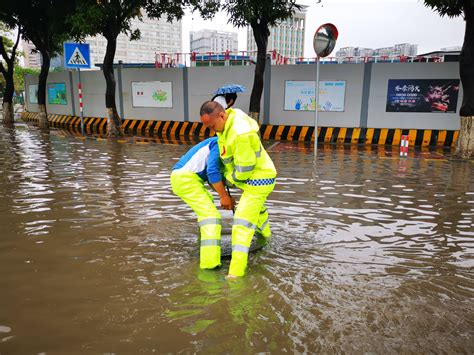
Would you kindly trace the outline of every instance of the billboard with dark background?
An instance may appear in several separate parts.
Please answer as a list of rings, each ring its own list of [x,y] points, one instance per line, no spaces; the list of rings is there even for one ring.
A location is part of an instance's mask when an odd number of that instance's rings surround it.
[[[460,79],[389,79],[388,84],[388,88],[386,108],[386,112],[437,112],[456,113],[457,105]]]

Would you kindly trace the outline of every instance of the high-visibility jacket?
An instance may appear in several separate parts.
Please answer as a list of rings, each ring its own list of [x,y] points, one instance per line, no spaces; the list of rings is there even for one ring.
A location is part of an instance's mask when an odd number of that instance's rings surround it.
[[[229,108],[225,111],[228,115],[223,132],[218,132],[218,142],[221,159],[224,165],[224,174],[227,184],[234,185],[241,188],[245,188],[245,185],[253,185],[257,184],[264,179],[274,179],[276,176],[276,169],[270,157],[263,147],[260,140],[258,123],[247,115],[242,110]]]

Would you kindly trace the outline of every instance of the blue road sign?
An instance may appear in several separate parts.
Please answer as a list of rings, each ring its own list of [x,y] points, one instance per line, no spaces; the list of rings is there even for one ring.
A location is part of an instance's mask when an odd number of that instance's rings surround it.
[[[91,68],[90,57],[90,52],[88,43],[64,43],[64,50],[65,68]]]

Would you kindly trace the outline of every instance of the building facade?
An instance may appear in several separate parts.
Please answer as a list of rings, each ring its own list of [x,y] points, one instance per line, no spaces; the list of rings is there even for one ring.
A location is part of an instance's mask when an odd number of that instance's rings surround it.
[[[269,35],[267,50],[270,51],[276,50],[281,55],[288,58],[299,58],[303,57],[304,49],[304,36],[306,17],[306,12],[307,6],[302,6],[302,10],[295,12],[292,17],[282,22],[276,26],[270,28],[270,37]],[[256,42],[255,42],[252,29],[248,26],[247,33],[247,50],[252,53],[256,53],[257,49]]]
[[[143,16],[142,21],[136,19],[132,20],[131,29],[140,29],[141,37],[138,41],[130,41],[127,35],[120,34],[117,39],[117,46],[114,61],[117,62],[120,60],[125,63],[155,63],[155,53],[178,53],[182,51],[182,45],[181,41],[182,33],[182,21],[176,21],[172,23],[167,22],[165,18],[153,19]],[[92,67],[96,64],[102,64],[106,52],[107,40],[102,36],[86,37],[86,42],[90,44],[90,52]]]
[[[345,57],[359,57],[372,56],[374,51],[374,50],[370,48],[356,47],[343,47],[338,50],[335,54],[336,58]]]
[[[336,58],[340,59],[345,58],[350,58],[379,56],[381,57],[385,56],[389,57],[406,56],[413,57],[417,55],[417,50],[418,44],[412,44],[404,43],[402,44],[397,44],[393,46],[373,49],[369,48],[357,47],[344,47],[339,49],[335,54]]]
[[[405,43],[401,44],[397,44],[391,47],[387,47],[374,49],[374,53],[373,51],[374,56],[415,56],[417,55],[417,51],[418,45],[416,44],[412,44]]]
[[[30,42],[28,42],[23,39],[21,41],[21,46],[23,50],[23,57],[24,67],[29,68],[33,68],[40,69],[41,67],[41,56],[39,52],[33,52],[34,49],[35,51],[35,46]]]
[[[190,31],[190,51],[200,53],[223,53],[228,50],[231,52],[238,52],[238,34],[233,32],[220,31],[214,30],[203,29],[198,31]]]

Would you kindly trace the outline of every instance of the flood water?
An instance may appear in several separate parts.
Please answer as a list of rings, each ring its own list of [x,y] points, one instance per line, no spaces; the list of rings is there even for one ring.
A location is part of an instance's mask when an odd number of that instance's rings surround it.
[[[474,163],[448,160],[450,152],[412,152],[406,161],[384,149],[360,147],[320,147],[315,169],[311,147],[265,142],[279,172],[277,184],[268,201],[273,235],[270,246],[251,256],[247,276],[233,283],[225,280],[229,261],[219,270],[199,271],[196,241],[197,225],[192,211],[170,191],[169,170],[190,145],[148,144],[74,138],[41,133],[32,127],[20,126],[14,129],[0,127],[0,354],[133,353],[398,353],[474,353]],[[222,211],[225,222],[231,224],[232,212]]]

